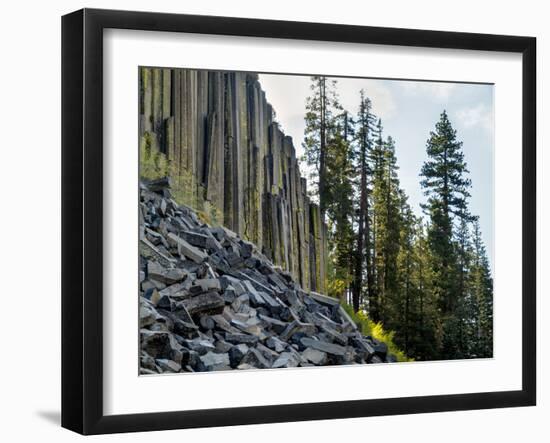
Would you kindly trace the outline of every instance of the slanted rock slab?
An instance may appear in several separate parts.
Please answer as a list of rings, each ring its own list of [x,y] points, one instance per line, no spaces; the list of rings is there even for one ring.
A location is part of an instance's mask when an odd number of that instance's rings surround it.
[[[346,356],[346,348],[342,346],[331,343],[321,341],[306,337],[301,338],[301,342],[306,348],[309,347],[324,352],[334,355],[341,356]]]
[[[305,349],[302,353],[302,357],[311,363],[318,366],[321,365],[325,365],[327,362],[327,354],[324,352],[310,347]]]
[[[173,233],[168,233],[168,240],[175,244],[177,248],[179,253],[184,256],[197,263],[201,263],[207,258],[207,254],[204,252],[188,243],[187,241]]]
[[[172,360],[166,359],[158,359],[157,358],[156,363],[164,372],[171,372],[176,373],[181,371],[181,365]]]
[[[192,315],[199,313],[220,314],[223,310],[225,303],[222,297],[218,293],[214,292],[209,292],[207,293],[198,295],[194,297],[184,300],[181,302],[191,316]]]

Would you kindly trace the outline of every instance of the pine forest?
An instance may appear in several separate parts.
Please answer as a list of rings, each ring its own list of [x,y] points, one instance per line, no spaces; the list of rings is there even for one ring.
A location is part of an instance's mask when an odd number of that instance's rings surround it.
[[[356,313],[362,314],[394,334],[393,339],[408,357],[419,360],[479,358],[492,356],[492,322],[493,284],[486,250],[482,240],[478,217],[470,212],[469,205],[471,183],[459,136],[444,109],[427,137],[425,161],[419,173],[421,186],[426,199],[421,216],[417,216],[409,204],[406,192],[400,185],[398,160],[395,153],[395,141],[384,130],[383,122],[377,116],[367,91],[360,90],[355,114],[343,108],[339,102],[337,81],[320,76],[311,78],[311,93],[307,100],[306,131],[303,143],[305,163],[309,172],[311,196],[319,203],[321,215],[328,227],[327,288],[329,295],[349,301]]]

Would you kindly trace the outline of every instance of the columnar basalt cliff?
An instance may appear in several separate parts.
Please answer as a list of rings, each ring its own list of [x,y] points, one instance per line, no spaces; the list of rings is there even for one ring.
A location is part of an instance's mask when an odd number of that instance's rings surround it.
[[[224,225],[243,238],[254,243],[269,259],[291,273],[305,290],[325,291],[326,229],[321,219],[319,207],[308,199],[306,180],[301,177],[295,150],[291,137],[285,136],[273,118],[273,109],[267,101],[256,74],[178,69],[140,68],[140,143],[149,150],[162,152],[169,161],[175,200],[193,207],[211,223]]]

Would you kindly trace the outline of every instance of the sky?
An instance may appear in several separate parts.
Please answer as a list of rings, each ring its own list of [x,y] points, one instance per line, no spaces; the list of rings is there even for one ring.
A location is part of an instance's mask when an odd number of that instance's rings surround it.
[[[355,78],[336,78],[341,105],[352,114],[357,114],[359,102],[359,92],[362,88],[371,99],[374,114],[381,118],[385,136],[391,135],[395,141],[401,186],[409,197],[409,202],[418,215],[423,214],[419,205],[427,200],[421,188],[419,175],[422,165],[426,159],[426,142],[443,110],[447,111],[450,120],[457,133],[457,139],[463,142],[463,150],[472,183],[470,203],[471,213],[479,217],[482,234],[492,268],[494,245],[493,185],[494,119],[494,89],[492,85]],[[310,94],[310,76],[260,74],[260,82],[268,100],[275,110],[277,120],[286,134],[292,137],[298,156],[303,154],[302,144],[305,125],[304,119],[306,99]]]

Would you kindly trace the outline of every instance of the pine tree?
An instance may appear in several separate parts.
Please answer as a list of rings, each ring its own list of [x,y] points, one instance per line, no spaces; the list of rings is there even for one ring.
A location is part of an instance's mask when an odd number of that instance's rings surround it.
[[[305,161],[311,168],[310,178],[314,186],[313,194],[318,197],[322,220],[325,220],[325,215],[327,203],[327,167],[328,141],[331,129],[335,126],[335,113],[339,113],[342,109],[336,94],[336,81],[327,81],[326,77],[320,76],[313,76],[311,87],[312,95],[306,100],[305,135],[303,144]]]
[[[472,286],[472,295],[477,307],[475,338],[475,345],[472,352],[478,357],[493,357],[493,282],[486,250],[481,237],[481,233],[478,220],[476,219],[473,224],[473,251],[474,255],[471,272]]]
[[[464,223],[469,216],[467,201],[471,182],[466,176],[468,171],[462,150],[462,142],[458,141],[454,130],[444,110],[434,132],[430,132],[430,137],[427,142],[427,151],[428,159],[423,165],[421,172],[422,179],[421,183],[428,201],[424,208],[428,213],[430,220],[428,235],[431,254],[431,265],[434,279],[433,288],[439,306],[441,326],[441,358],[462,356],[463,346],[463,327],[461,311],[463,298],[462,277],[463,273],[460,252],[454,242],[455,220]]]
[[[389,137],[386,141],[377,145],[374,151],[375,159],[373,170],[373,211],[375,215],[374,228],[376,234],[374,247],[375,251],[376,298],[377,304],[375,310],[376,320],[387,321],[389,314],[388,310],[389,298],[398,291],[397,278],[397,256],[399,251],[400,219],[400,204],[398,170],[395,154],[395,146],[393,138]]]
[[[408,203],[406,194],[401,190],[400,239],[397,261],[398,269],[398,290],[388,298],[386,312],[389,317],[385,324],[395,332],[395,341],[406,354],[418,360],[427,360],[435,358],[437,354],[437,343],[436,334],[438,319],[437,307],[431,289],[431,280],[429,262],[429,249],[422,219],[416,216]]]
[[[343,291],[350,285],[352,278],[352,269],[354,253],[354,236],[352,224],[354,206],[353,201],[353,169],[351,141],[353,137],[353,121],[345,110],[334,119],[334,123],[330,128],[327,146],[326,203],[326,210],[329,232],[329,247],[332,252],[331,256],[332,262],[333,282],[338,282],[338,289],[334,295],[343,296]]]
[[[414,339],[414,320],[417,314],[417,303],[416,297],[418,293],[414,280],[414,274],[418,259],[415,255],[414,245],[415,239],[415,227],[417,220],[410,206],[407,202],[407,195],[401,190],[400,195],[401,204],[400,213],[400,230],[399,253],[397,257],[399,289],[391,301],[391,315],[392,321],[388,324],[396,331],[396,340],[402,344],[401,347],[408,356],[412,351]]]
[[[454,244],[456,261],[456,291],[453,312],[447,314],[445,328],[443,352],[443,356],[452,356],[455,358],[466,358],[470,355],[472,331],[477,308],[475,302],[472,298],[470,273],[472,261],[472,248],[469,227],[469,222],[474,218],[463,212],[458,217]]]
[[[358,162],[357,167],[359,171],[358,194],[359,204],[357,218],[357,244],[355,255],[353,293],[353,308],[356,312],[359,308],[363,292],[363,275],[366,267],[367,281],[367,299],[371,300],[374,284],[372,270],[371,229],[369,202],[371,198],[370,177],[372,171],[368,160],[369,152],[372,148],[372,136],[374,120],[371,101],[365,94],[364,90],[361,90],[359,111],[357,121],[356,139],[358,154]]]
[[[415,323],[414,334],[411,340],[409,355],[419,360],[430,360],[436,358],[440,344],[438,340],[439,316],[439,311],[432,285],[434,281],[431,265],[431,253],[427,233],[427,228],[424,222],[420,218],[415,228],[414,256],[416,265],[414,269],[413,277],[414,285],[417,291],[417,314],[415,318]]]
[[[372,189],[370,193],[372,201],[370,205],[371,210],[370,219],[371,224],[370,241],[371,248],[370,255],[370,274],[372,281],[371,287],[369,289],[369,297],[368,312],[372,319],[377,322],[381,320],[380,290],[381,286],[381,276],[378,264],[379,259],[378,236],[378,231],[379,217],[375,203],[379,192],[375,196],[375,187],[384,181],[384,146],[382,122],[379,118],[373,133],[374,142],[368,158],[370,166]]]
[[[462,143],[456,139],[456,132],[449,121],[446,111],[442,112],[439,121],[436,125],[435,132],[431,132],[427,144],[427,150],[428,160],[423,164],[421,172],[422,179],[421,184],[428,199],[428,203],[424,207],[428,212],[431,222],[429,232],[430,245],[434,258],[433,266],[436,274],[435,278],[440,282],[438,286],[440,305],[443,315],[453,312],[456,292],[455,282],[456,257],[453,245],[453,215],[459,215],[467,213],[467,200],[470,195],[468,190],[472,182],[464,176],[468,173],[462,150]]]

